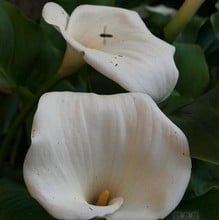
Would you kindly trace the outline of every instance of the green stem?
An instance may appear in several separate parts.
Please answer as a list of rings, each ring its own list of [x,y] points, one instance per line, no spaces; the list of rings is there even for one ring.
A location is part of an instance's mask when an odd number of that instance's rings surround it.
[[[164,29],[164,33],[165,37],[168,42],[173,42],[176,38],[179,33],[184,29],[187,24],[196,13],[205,0],[185,0],[184,2],[176,14],[172,19],[167,25]]]
[[[9,129],[9,131],[6,136],[2,143],[0,150],[0,167],[1,167],[4,161],[9,149],[9,147],[8,147],[12,140],[15,136],[15,133],[18,132],[19,127],[20,125],[27,116],[32,109],[37,103],[40,97],[43,93],[47,92],[50,87],[54,85],[62,79],[64,78],[64,76],[60,74],[56,74],[53,78],[46,82],[40,89],[33,98],[33,99],[28,101],[24,106],[17,116]]]

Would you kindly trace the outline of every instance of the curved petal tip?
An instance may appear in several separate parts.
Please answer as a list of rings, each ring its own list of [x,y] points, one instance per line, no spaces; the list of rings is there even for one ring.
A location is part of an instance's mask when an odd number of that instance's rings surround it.
[[[69,16],[65,10],[59,5],[53,2],[47,2],[43,8],[42,13],[42,15],[43,17],[46,22],[54,26],[57,30],[61,32],[61,30],[65,30],[66,26],[68,22]]]

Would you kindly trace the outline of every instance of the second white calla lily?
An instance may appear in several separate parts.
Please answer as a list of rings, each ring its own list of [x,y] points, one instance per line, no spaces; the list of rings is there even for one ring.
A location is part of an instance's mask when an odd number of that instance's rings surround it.
[[[25,160],[24,167],[24,178],[28,189],[32,196],[55,218],[70,220],[90,219],[96,217],[103,217],[109,220],[154,220],[164,218],[175,208],[182,198],[187,186],[190,177],[191,165],[187,140],[183,133],[162,113],[150,97],[144,94],[131,93],[108,96],[102,96],[86,93],[55,92],[46,94],[40,99],[37,111],[35,115],[32,130],[32,143]]]
[[[143,92],[149,94],[157,103],[163,100],[171,93],[175,86],[178,78],[178,71],[175,65],[173,57],[175,48],[151,34],[139,16],[136,12],[124,9],[112,7],[88,5],[83,5],[76,8],[70,17],[63,8],[55,3],[50,2],[44,6],[42,14],[45,21],[54,26],[64,37],[68,44],[62,67],[62,71],[71,71],[76,65],[80,64],[83,60],[104,75],[117,83],[128,91],[137,92]]]

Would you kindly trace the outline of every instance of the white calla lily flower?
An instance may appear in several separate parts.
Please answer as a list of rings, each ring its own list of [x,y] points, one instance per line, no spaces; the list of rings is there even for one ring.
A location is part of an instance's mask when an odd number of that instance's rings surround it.
[[[136,12],[124,9],[104,6],[82,5],[76,8],[70,16],[65,12],[63,8],[55,3],[49,2],[44,6],[42,15],[46,22],[54,26],[64,37],[68,44],[61,71],[68,72],[75,68],[76,65],[81,64],[82,59],[98,71],[104,75],[117,83],[128,91],[135,92],[143,92],[149,94],[157,103],[163,100],[171,93],[175,86],[178,78],[178,71],[175,65],[173,57],[175,51],[174,47],[152,35]]]
[[[34,119],[32,130],[32,143],[24,161],[24,179],[30,193],[54,218],[71,220],[90,219],[96,217],[103,217],[109,220],[146,220],[152,220],[164,218],[175,208],[182,198],[190,178],[191,164],[187,140],[183,133],[163,114],[149,96],[139,93],[127,93],[115,95],[103,96],[88,93],[55,92],[46,94],[41,97]]]
[[[172,16],[176,14],[177,10],[173,8],[169,7],[166,6],[161,4],[162,5],[150,6],[146,5],[144,6],[146,9],[147,10],[150,12],[152,12],[160,14],[164,16]]]

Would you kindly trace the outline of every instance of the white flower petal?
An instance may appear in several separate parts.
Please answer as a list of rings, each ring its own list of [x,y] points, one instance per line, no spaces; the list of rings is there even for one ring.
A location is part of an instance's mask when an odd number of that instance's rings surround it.
[[[46,94],[41,98],[34,119],[32,131],[32,143],[25,160],[24,167],[24,178],[31,195],[43,205],[54,217],[62,219],[88,219],[95,216],[103,216],[111,220],[119,220],[124,219],[129,220],[154,219],[163,218],[174,209],[181,199],[185,191],[190,177],[191,163],[187,141],[183,133],[171,122],[166,118],[149,96],[142,94],[129,93],[110,96],[102,96],[86,93],[55,92]],[[110,199],[117,198],[111,206],[99,207],[93,206],[99,194],[106,189],[110,190]]]
[[[178,71],[175,65],[173,57],[175,51],[174,47],[159,39],[151,34],[137,13],[132,11],[123,9],[103,6],[83,5],[76,8],[71,15],[67,26],[65,30],[61,30],[62,35],[71,46],[76,50],[84,53],[84,59],[89,64],[107,77],[113,80],[129,91],[136,92],[144,92],[151,96],[157,103],[164,99],[171,93],[175,86],[178,78]],[[46,6],[43,16],[47,18],[47,10],[50,11]],[[51,22],[49,24],[55,24]]]
[[[45,4],[42,11],[42,15],[45,21],[50,24],[54,26],[59,32],[64,33],[65,33],[69,19],[69,15],[67,13],[62,7],[55,3],[51,2]],[[80,53],[67,44],[66,49],[65,55],[64,55],[61,67],[60,66],[59,72],[66,75],[72,73],[72,70],[76,70],[84,63],[83,58],[83,53]]]
[[[164,16],[173,16],[177,11],[176,9],[169,7],[166,6],[161,4],[162,5],[150,6],[146,5],[142,7],[145,7],[148,11],[160,14]]]
[[[42,11],[42,15],[46,22],[54,26],[60,32],[65,30],[67,26],[69,18],[68,14],[67,13],[62,7],[55,3],[51,2],[50,2],[46,4],[45,5]]]

